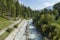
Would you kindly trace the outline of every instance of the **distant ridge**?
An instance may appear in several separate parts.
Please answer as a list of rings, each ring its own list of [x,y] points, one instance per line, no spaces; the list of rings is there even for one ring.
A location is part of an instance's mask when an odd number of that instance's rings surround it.
[[[46,8],[47,9],[49,9],[53,10],[53,7],[54,5],[47,7]],[[45,9],[44,7],[43,9],[40,9],[36,11],[41,11],[41,10]]]
[[[53,6],[50,6],[45,8],[49,9],[53,10]]]

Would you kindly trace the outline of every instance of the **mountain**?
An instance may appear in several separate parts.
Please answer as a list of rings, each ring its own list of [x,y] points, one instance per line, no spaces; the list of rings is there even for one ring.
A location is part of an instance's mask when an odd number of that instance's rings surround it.
[[[50,6],[45,8],[49,9],[53,10],[53,6]]]

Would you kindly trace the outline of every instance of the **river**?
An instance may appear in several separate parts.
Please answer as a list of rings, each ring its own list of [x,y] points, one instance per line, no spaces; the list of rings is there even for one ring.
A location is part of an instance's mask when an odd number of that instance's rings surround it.
[[[29,40],[42,40],[42,35],[38,32],[36,28],[33,24],[32,21],[33,23],[32,19],[30,22],[29,20]]]

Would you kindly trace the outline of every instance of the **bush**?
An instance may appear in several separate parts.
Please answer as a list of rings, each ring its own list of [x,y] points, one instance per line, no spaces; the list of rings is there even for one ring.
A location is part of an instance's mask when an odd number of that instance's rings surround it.
[[[14,29],[12,28],[8,28],[6,31],[9,33]]]
[[[17,28],[18,26],[18,24],[14,25],[14,28]]]

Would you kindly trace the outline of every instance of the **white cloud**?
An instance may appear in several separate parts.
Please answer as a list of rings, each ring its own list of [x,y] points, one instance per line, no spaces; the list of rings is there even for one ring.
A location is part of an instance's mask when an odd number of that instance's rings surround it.
[[[23,4],[24,3],[19,0],[19,3]]]
[[[57,0],[57,2],[60,2],[60,0]]]
[[[45,6],[43,7],[48,7],[54,5],[54,3],[51,3],[47,2],[43,4]]]
[[[18,2],[23,3],[21,1]]]
[[[54,3],[56,3],[60,2],[60,0],[54,0]]]
[[[43,9],[50,6],[54,5],[54,3],[52,3],[48,2],[50,3],[46,2],[41,5],[35,6],[37,7],[32,7],[32,9],[36,10]]]
[[[46,1],[43,5],[44,7],[48,7],[53,5],[57,3],[58,2],[60,2],[60,0],[53,0],[54,2],[53,3],[47,2]]]

